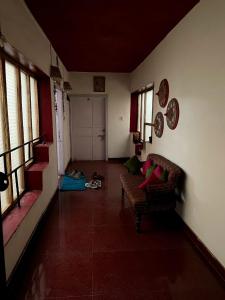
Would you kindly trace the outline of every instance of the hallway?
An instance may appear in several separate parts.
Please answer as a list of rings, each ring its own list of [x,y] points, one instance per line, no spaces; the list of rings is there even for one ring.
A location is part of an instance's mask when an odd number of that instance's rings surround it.
[[[213,299],[220,300],[225,299],[225,291],[219,282],[186,238],[176,222],[172,222],[172,217],[160,217],[154,216],[143,219],[143,233],[139,235],[135,233],[134,216],[126,200],[123,210],[121,206],[121,192],[119,178],[119,174],[125,171],[123,166],[115,163],[97,162],[81,162],[74,165],[77,169],[82,169],[88,178],[94,171],[104,175],[105,179],[101,190],[87,190],[83,192],[60,192],[56,194],[49,212],[26,263],[26,267],[20,280],[21,289],[15,291],[14,300],[57,300],[101,300],[125,299],[138,300],[182,300]]]

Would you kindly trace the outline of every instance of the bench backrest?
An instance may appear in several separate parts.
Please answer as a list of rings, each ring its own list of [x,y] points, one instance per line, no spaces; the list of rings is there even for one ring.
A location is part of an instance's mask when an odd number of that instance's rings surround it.
[[[151,153],[152,154],[148,154],[147,159],[149,159],[153,160],[156,164],[161,166],[162,168],[167,170],[169,172],[168,181],[174,185],[174,187],[178,185],[181,178],[183,174],[183,172],[181,168],[169,160],[164,157],[160,155]]]

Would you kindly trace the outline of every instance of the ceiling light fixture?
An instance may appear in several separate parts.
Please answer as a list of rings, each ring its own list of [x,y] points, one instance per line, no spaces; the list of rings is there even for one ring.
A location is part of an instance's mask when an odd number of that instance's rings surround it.
[[[69,82],[68,81],[64,81],[63,86],[64,91],[68,91],[72,90],[72,88]]]
[[[56,62],[57,66],[54,66],[52,63],[52,48],[50,43],[50,57],[51,61],[50,70],[50,76],[56,83],[60,84],[61,80],[62,80],[62,76],[59,68],[58,57],[57,55],[56,58]]]
[[[61,81],[62,78],[60,70],[58,66],[55,66],[51,65],[50,68],[50,76],[53,80],[57,82]]]
[[[72,88],[69,82],[70,81],[64,81],[64,68],[62,68],[62,72],[63,76],[62,75],[63,79],[63,90],[66,92],[72,90]]]
[[[0,27],[0,48],[2,48],[3,49],[5,45],[5,44],[7,41],[5,37],[2,32],[1,28],[1,24]]]

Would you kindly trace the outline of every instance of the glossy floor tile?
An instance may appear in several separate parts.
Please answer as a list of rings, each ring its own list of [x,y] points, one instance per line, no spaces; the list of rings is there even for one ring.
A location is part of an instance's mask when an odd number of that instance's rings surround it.
[[[36,239],[32,250],[26,260],[26,267],[23,271],[21,278],[17,278],[20,286],[13,292],[12,300],[91,300],[185,300],[189,299],[220,300],[225,300],[225,291],[221,283],[186,238],[179,223],[174,215],[153,215],[144,217],[142,227],[143,233],[138,235],[135,231],[135,222],[133,212],[126,200],[122,206],[121,199],[121,187],[118,174],[125,171],[122,165],[103,162],[79,162],[70,167],[83,170],[89,179],[94,170],[105,177],[102,188],[98,190],[87,190],[83,192],[61,192],[56,195],[47,217]]]

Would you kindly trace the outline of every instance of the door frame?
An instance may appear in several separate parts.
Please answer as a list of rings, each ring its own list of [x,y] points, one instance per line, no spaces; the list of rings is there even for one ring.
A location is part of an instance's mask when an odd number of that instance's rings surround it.
[[[95,97],[102,97],[104,98],[105,108],[105,160],[108,161],[108,95],[103,93],[102,94],[98,93],[94,94],[75,94],[75,93],[69,95],[71,103],[69,104],[72,105],[73,99],[72,101],[72,97],[90,97],[88,98]],[[71,156],[72,154],[72,130],[71,132],[72,126],[72,114],[70,117],[70,131],[71,149]]]
[[[55,119],[56,137],[57,157],[57,168],[58,176],[63,175],[64,175],[65,171],[64,164],[64,114],[63,110],[64,100],[64,93],[62,89],[57,85],[54,86],[54,90],[55,114]],[[58,107],[59,107],[57,100],[57,92],[58,90],[61,94],[61,117],[60,115],[61,120],[59,120],[59,111]],[[60,159],[59,156],[59,152],[62,156]],[[62,134],[59,136],[60,132]],[[61,145],[58,144],[61,143]],[[60,164],[59,162],[60,160]]]

